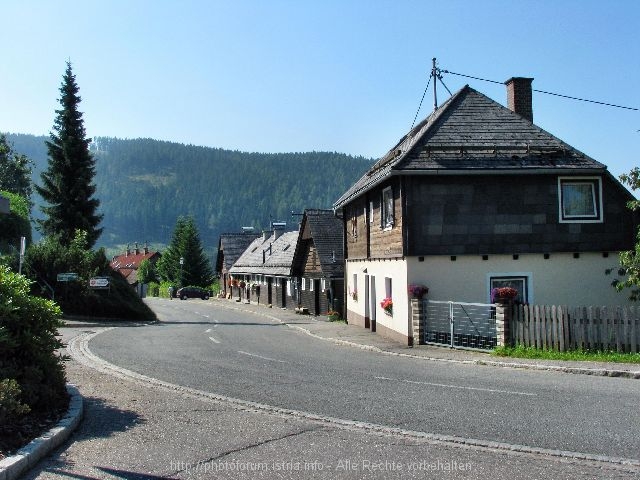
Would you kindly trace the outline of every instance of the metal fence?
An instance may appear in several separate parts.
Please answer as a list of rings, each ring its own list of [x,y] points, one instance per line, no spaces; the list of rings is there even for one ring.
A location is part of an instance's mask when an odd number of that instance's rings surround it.
[[[425,330],[425,343],[430,344],[448,345],[453,348],[484,349],[494,349],[497,342],[496,333],[495,304],[466,303],[462,302],[423,300],[423,310]]]

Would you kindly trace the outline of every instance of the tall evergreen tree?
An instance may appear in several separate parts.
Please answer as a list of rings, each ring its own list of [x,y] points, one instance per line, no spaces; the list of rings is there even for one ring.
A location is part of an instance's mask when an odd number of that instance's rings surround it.
[[[171,243],[162,255],[157,265],[157,271],[163,280],[172,282],[179,286],[186,286],[191,285],[205,287],[213,281],[213,273],[209,260],[204,252],[198,230],[192,217],[181,217],[177,220]],[[182,265],[179,259],[183,260]]]
[[[61,95],[59,102],[62,108],[56,111],[57,116],[50,137],[50,141],[46,141],[48,152],[48,169],[41,174],[42,184],[35,187],[47,204],[41,208],[46,217],[38,222],[43,234],[49,236],[58,234],[62,242],[68,245],[74,239],[77,229],[87,232],[88,248],[94,246],[103,229],[98,227],[103,216],[96,213],[100,202],[94,196],[96,188],[93,182],[95,174],[95,161],[89,150],[91,139],[87,138],[81,113],[78,109],[80,101],[79,90],[69,61],[67,66],[60,89]]]

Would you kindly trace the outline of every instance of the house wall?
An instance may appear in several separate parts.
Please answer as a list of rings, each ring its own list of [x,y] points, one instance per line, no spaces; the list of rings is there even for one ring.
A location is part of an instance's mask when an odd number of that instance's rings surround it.
[[[631,250],[635,236],[634,217],[625,204],[633,197],[607,175],[599,175],[602,186],[603,221],[598,223],[560,223],[559,218],[558,175],[527,175],[406,176],[407,203],[406,208],[407,255],[425,255],[500,254],[607,251]]]
[[[391,259],[387,260],[351,260],[346,262],[346,278],[348,294],[346,300],[347,322],[371,329],[382,335],[406,344],[409,342],[410,332],[407,296],[407,263],[401,259]],[[389,316],[385,313],[380,304],[385,297],[385,278],[392,278],[392,290],[391,294],[394,301],[393,315]],[[369,276],[369,295],[365,290],[366,276]],[[355,289],[358,293],[357,300],[354,300],[352,294]],[[357,275],[357,279],[354,285],[353,274]],[[372,287],[375,282],[375,295]]]
[[[397,177],[373,189],[364,196],[359,198],[350,204],[345,210],[346,236],[346,247],[345,258],[353,259],[374,258],[395,258],[403,256],[402,230],[403,226],[401,182]],[[394,224],[392,228],[386,229],[381,226],[382,192],[386,187],[392,187],[394,200]],[[373,217],[370,216],[373,208]]]
[[[481,256],[457,256],[454,262],[450,256],[425,256],[423,262],[417,257],[407,257],[408,283],[424,284],[430,289],[427,298],[434,300],[486,303],[490,302],[490,288],[489,277],[494,276],[525,276],[529,277],[528,288],[528,302],[532,304],[581,306],[598,305],[626,305],[631,303],[628,299],[628,292],[618,292],[611,286],[614,276],[605,274],[606,269],[618,267],[618,254],[612,253],[606,258],[600,252],[580,253],[579,259],[568,253],[553,253],[546,260],[543,254],[521,254],[516,261],[512,255],[489,255],[487,260],[483,260]]]

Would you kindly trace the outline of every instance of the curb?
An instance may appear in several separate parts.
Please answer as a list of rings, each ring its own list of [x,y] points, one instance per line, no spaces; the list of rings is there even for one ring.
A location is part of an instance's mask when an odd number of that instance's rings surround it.
[[[496,360],[485,360],[479,359],[463,360],[448,358],[433,357],[402,352],[402,353],[383,349],[379,347],[337,338],[318,335],[299,325],[291,323],[267,313],[256,312],[248,309],[231,306],[221,305],[222,307],[254,314],[266,317],[318,339],[334,343],[388,355],[406,357],[424,360],[448,363],[468,364],[483,366],[529,370],[557,372],[561,373],[623,378],[640,380],[640,371],[635,371],[582,367],[576,366],[550,365],[535,363],[517,362],[507,362]]]
[[[16,452],[15,454],[0,461],[0,480],[16,480],[20,475],[36,465],[41,459],[63,443],[80,423],[83,413],[83,400],[77,388],[73,385],[68,384],[66,388],[70,396],[69,406],[66,415],[59,421],[57,425]]]

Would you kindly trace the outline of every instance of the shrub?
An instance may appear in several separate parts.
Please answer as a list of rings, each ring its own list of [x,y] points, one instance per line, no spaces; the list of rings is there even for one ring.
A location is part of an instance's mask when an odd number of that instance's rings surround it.
[[[67,400],[63,359],[56,351],[64,346],[56,336],[60,321],[60,309],[54,302],[29,295],[30,283],[24,276],[13,273],[5,266],[0,266],[0,378],[15,381],[19,387],[19,391],[11,381],[3,386],[14,415],[22,410],[18,405],[25,404],[35,413],[55,410],[65,405]]]
[[[137,320],[152,320],[156,318],[150,308],[141,300],[122,275],[112,270],[103,249],[95,251],[88,249],[86,232],[78,231],[75,238],[69,246],[63,245],[58,237],[48,237],[28,249],[26,259],[27,274],[39,283],[49,285],[54,289],[55,297],[65,314]],[[89,288],[89,279],[96,276],[110,277],[110,286],[108,290],[96,290]],[[57,273],[72,272],[78,274],[78,281],[64,282],[57,282]],[[37,289],[33,293],[43,293]]]

